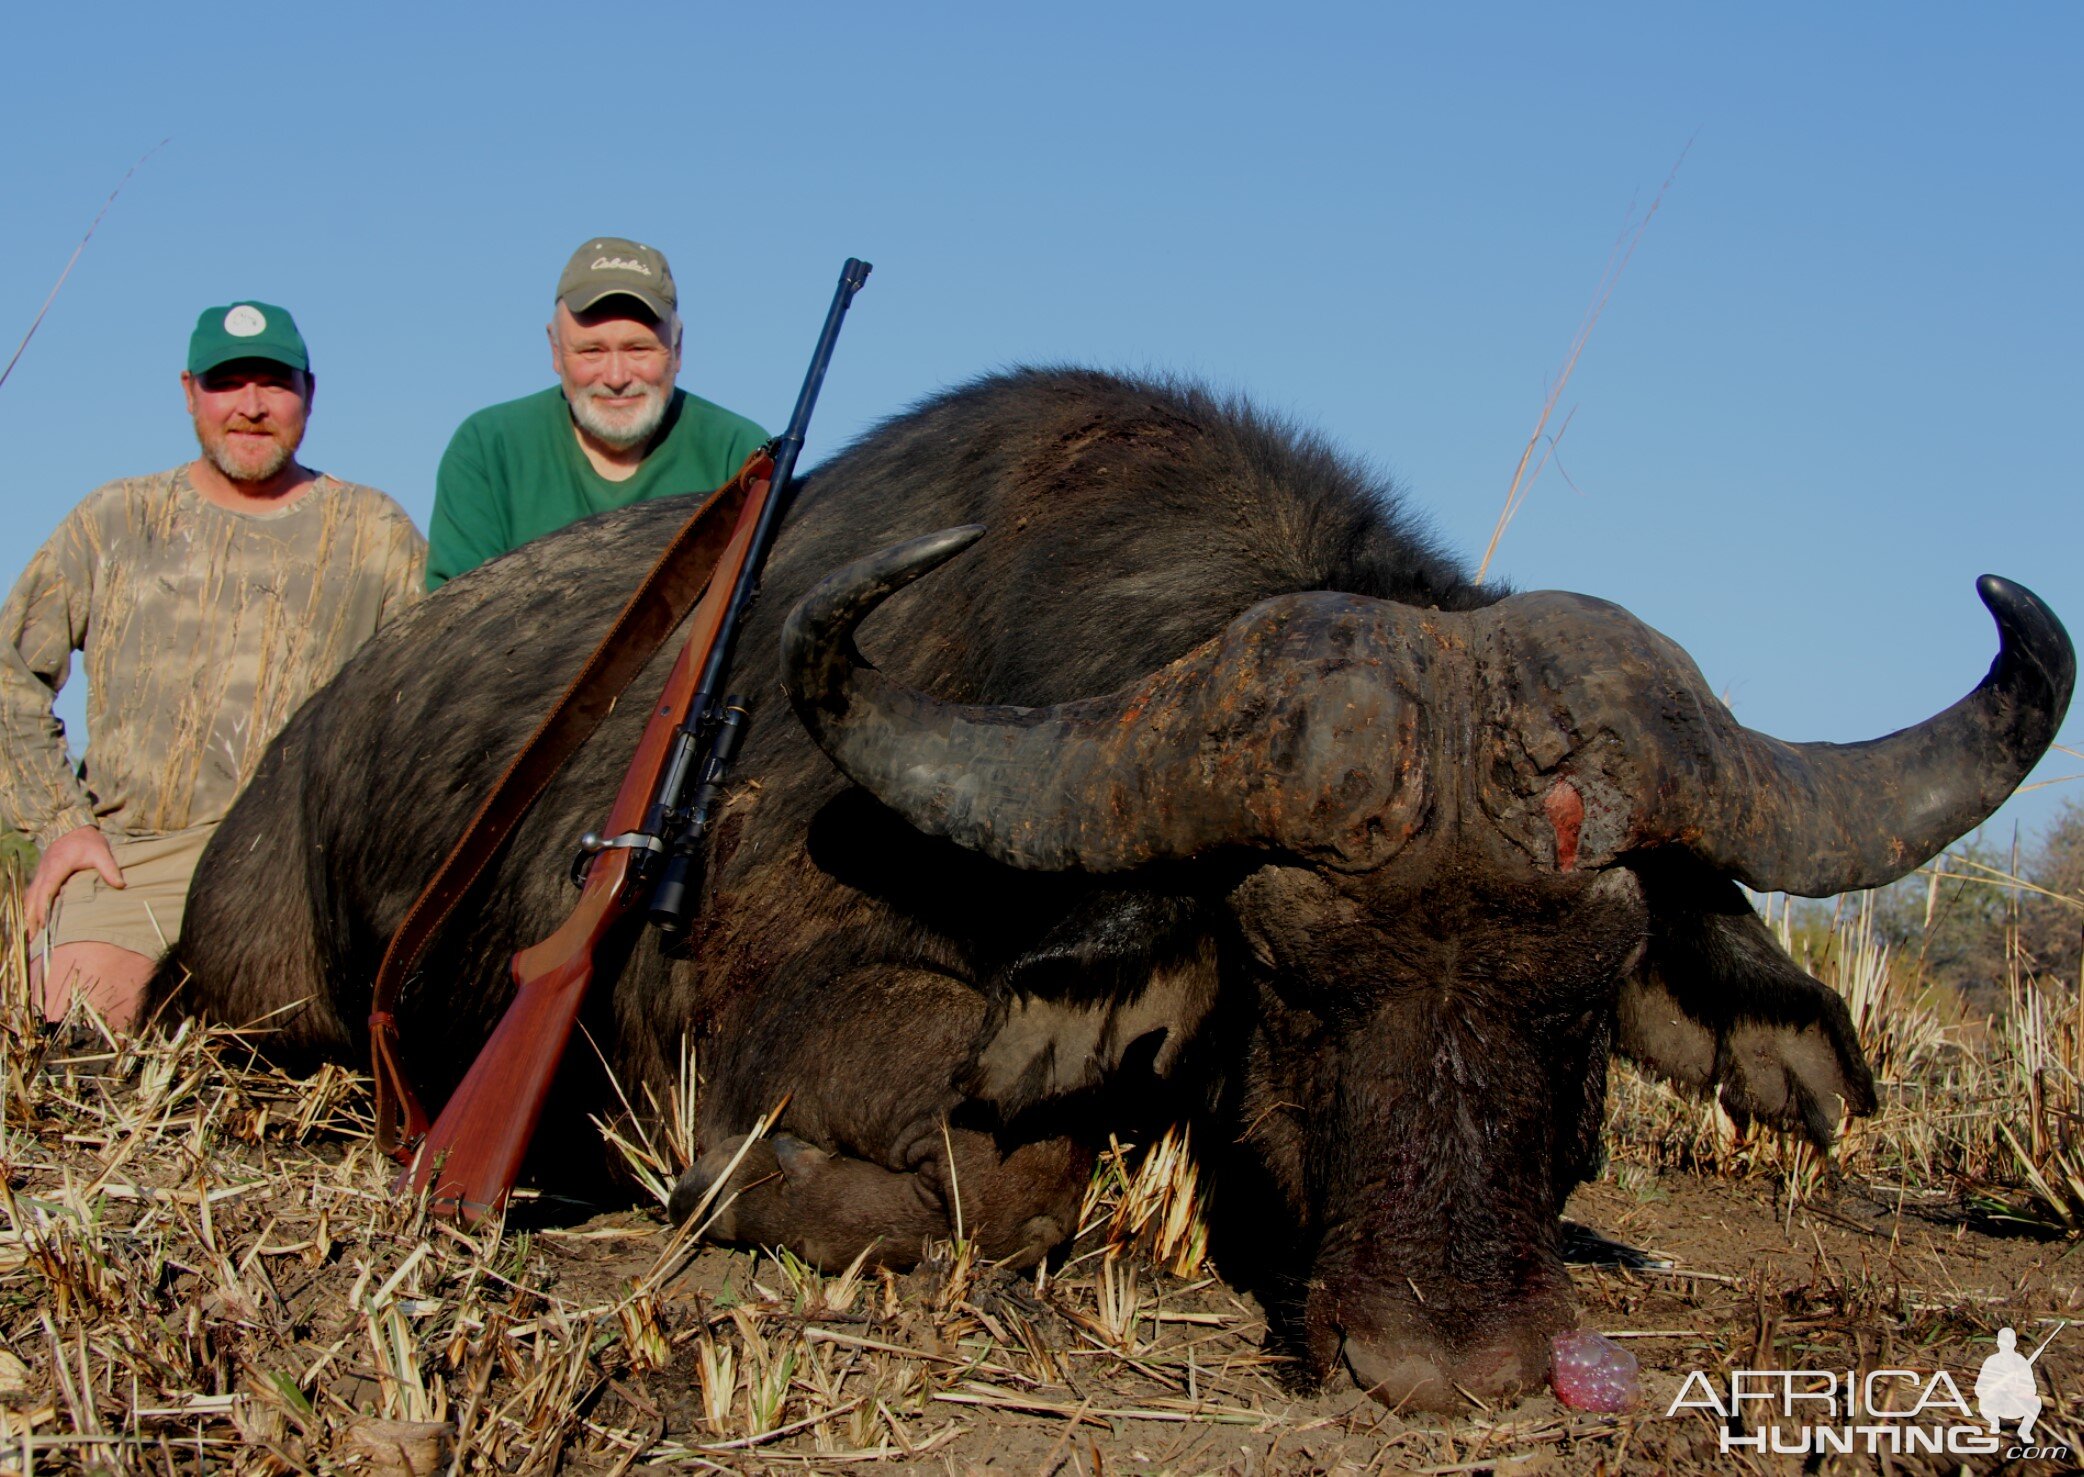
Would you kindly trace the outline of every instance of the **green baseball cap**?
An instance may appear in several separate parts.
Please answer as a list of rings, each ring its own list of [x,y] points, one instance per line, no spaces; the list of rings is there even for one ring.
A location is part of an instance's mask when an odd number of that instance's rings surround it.
[[[572,255],[558,281],[556,296],[573,314],[585,312],[613,295],[630,296],[642,304],[656,320],[664,320],[674,313],[677,306],[677,289],[664,255],[653,247],[626,238],[604,237],[588,241]]]
[[[191,336],[186,367],[191,374],[200,374],[235,360],[253,358],[268,360],[298,371],[310,370],[308,349],[289,311],[278,306],[249,300],[203,310]]]

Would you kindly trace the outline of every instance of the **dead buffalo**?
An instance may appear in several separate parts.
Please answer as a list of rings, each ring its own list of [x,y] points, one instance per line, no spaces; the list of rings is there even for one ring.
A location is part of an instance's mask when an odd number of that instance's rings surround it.
[[[1212,1145],[1223,1270],[1257,1288],[1316,1375],[1340,1364],[1387,1402],[1493,1399],[1541,1379],[1550,1336],[1576,1320],[1556,1233],[1563,1198],[1595,1163],[1609,1053],[1617,1049],[1731,1108],[1827,1141],[1841,1110],[1870,1111],[1874,1089],[1842,1003],[1777,948],[1736,885],[1822,895],[1891,881],[1982,820],[2043,754],[2069,701],[2075,660],[2061,625],[2030,592],[1986,578],[2002,651],[1979,688],[1928,723],[1862,745],[1786,744],[1737,725],[1683,651],[1615,606],[1577,595],[1480,590],[1399,511],[1394,496],[1316,440],[1193,388],[1060,370],[986,378],[887,423],[807,480],[736,664],[758,714],[707,858],[699,916],[681,952],[640,937],[587,1021],[628,1092],[664,1087],[684,1033],[701,1044],[703,1155],[677,1204],[709,1185],[760,1115],[789,1095],[777,1135],[748,1154],[723,1234],[836,1264],[872,1243],[894,1264],[961,1224],[987,1255],[1030,1264],[1070,1232],[1096,1134],[1132,1113],[1195,1113]],[[375,641],[283,733],[202,862],[184,936],[154,986],[219,1019],[274,1017],[279,1052],[356,1058],[382,947],[450,840],[687,510],[679,501],[613,513],[527,547],[456,582]],[[400,1001],[409,1070],[438,1101],[504,1006],[509,954],[550,931],[570,903],[574,838],[601,822],[646,712],[625,702],[534,810],[486,889]],[[580,1048],[548,1123],[577,1124],[602,1089]],[[570,1174],[572,1139],[537,1171]]]

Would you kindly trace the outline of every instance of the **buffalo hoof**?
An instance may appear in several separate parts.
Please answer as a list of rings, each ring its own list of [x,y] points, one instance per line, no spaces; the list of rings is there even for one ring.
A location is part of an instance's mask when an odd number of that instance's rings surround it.
[[[712,1240],[786,1248],[807,1264],[832,1272],[845,1267],[866,1251],[878,1265],[901,1271],[913,1267],[928,1244],[962,1232],[983,1258],[1019,1270],[1033,1265],[1071,1236],[1091,1157],[1065,1139],[1029,1143],[1003,1157],[988,1135],[958,1129],[947,1141],[965,1161],[960,1173],[965,1215],[959,1227],[950,1214],[949,1175],[933,1160],[915,1170],[894,1170],[781,1133],[748,1146],[742,1135],[719,1143],[682,1177],[668,1204],[676,1222],[696,1218]]]
[[[916,1262],[921,1246],[948,1233],[947,1219],[937,1197],[919,1175],[897,1171],[825,1149],[784,1133],[748,1144],[742,1135],[725,1141],[707,1153],[682,1177],[668,1204],[676,1221],[696,1217],[709,1240],[787,1250],[804,1262],[823,1271],[840,1271],[866,1250],[878,1264],[904,1270]]]
[[[781,1166],[777,1150],[778,1140],[760,1140],[748,1146],[740,1159],[741,1138],[705,1155],[685,1172],[672,1192],[668,1205],[668,1216],[675,1225],[693,1218],[720,1178],[730,1169],[734,1157],[739,1159],[734,1187],[713,1197],[703,1217],[705,1233],[717,1241],[739,1240],[736,1227],[736,1202],[740,1193],[751,1184],[780,1172]]]

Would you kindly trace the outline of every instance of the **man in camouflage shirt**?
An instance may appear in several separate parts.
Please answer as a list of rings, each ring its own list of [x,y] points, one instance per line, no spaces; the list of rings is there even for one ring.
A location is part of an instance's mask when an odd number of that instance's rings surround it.
[[[278,730],[375,630],[416,600],[426,546],[406,514],[383,493],[307,469],[296,460],[316,385],[303,339],[286,310],[244,301],[201,314],[181,381],[203,455],[171,471],[113,482],[88,495],[36,554],[0,610],[0,817],[35,839],[43,853],[23,900],[46,1017],[58,1020],[81,994],[114,1026],[130,1026],[156,955],[178,935],[188,880],[203,847]],[[90,750],[76,773],[51,703],[69,673],[73,651],[84,653]]]

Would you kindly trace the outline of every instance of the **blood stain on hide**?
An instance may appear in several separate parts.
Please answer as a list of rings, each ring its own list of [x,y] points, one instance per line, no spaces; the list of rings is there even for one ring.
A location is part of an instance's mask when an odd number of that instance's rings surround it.
[[[1573,870],[1578,850],[1580,831],[1584,816],[1584,807],[1581,795],[1567,780],[1558,780],[1542,804],[1556,835],[1556,864],[1560,873]]]

